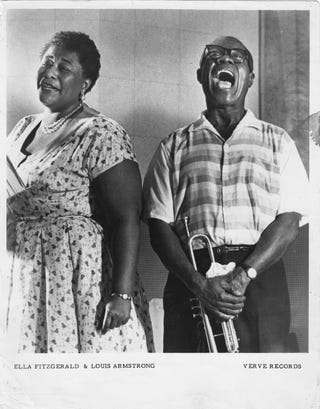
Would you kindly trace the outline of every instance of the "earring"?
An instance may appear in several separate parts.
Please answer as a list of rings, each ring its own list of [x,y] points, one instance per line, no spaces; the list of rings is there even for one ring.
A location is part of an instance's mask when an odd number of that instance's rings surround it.
[[[85,93],[83,88],[81,91],[80,98],[80,100],[82,104],[85,102]]]

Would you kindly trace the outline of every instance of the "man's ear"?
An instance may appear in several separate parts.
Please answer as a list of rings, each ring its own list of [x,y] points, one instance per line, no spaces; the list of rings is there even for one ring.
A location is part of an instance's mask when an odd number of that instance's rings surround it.
[[[255,75],[252,71],[249,75],[249,87],[251,87],[253,85],[255,77]]]
[[[197,79],[200,84],[202,84],[201,75],[201,68],[198,68],[197,71]]]

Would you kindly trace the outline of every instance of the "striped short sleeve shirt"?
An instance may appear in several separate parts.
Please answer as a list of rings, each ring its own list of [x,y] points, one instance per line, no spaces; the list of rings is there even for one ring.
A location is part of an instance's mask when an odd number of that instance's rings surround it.
[[[263,231],[281,212],[294,211],[304,216],[307,212],[306,206],[307,178],[303,165],[293,141],[283,129],[259,120],[248,110],[227,141],[223,139],[203,114],[199,120],[172,133],[161,142],[150,164],[144,183],[144,219],[157,218],[170,224],[183,243],[187,240],[183,219],[188,216],[191,234],[202,233],[209,235],[214,246],[229,244],[255,244]],[[197,247],[202,247],[200,242]]]

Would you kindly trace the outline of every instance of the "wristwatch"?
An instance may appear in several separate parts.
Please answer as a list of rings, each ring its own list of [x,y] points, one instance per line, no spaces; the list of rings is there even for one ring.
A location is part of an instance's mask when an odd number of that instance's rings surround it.
[[[257,275],[257,271],[251,266],[243,263],[244,264],[240,264],[240,267],[244,269],[249,279],[251,280],[255,279]]]

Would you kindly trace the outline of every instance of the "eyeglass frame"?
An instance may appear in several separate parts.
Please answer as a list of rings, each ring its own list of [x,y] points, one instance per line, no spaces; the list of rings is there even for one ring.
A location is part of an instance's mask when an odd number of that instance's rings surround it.
[[[200,60],[200,66],[201,68],[204,58],[206,57],[210,54],[209,49],[211,47],[215,47],[224,51],[223,55],[219,57],[213,58],[215,60],[224,57],[227,53],[234,63],[238,64],[243,63],[246,59],[248,62],[248,64],[250,72],[254,71],[253,70],[253,64],[252,57],[250,58],[251,55],[249,51],[245,49],[233,48],[226,48],[222,46],[213,44],[207,44],[205,47]],[[231,53],[233,51],[239,51],[242,53],[244,53],[244,57],[242,61],[236,61],[232,58]]]

